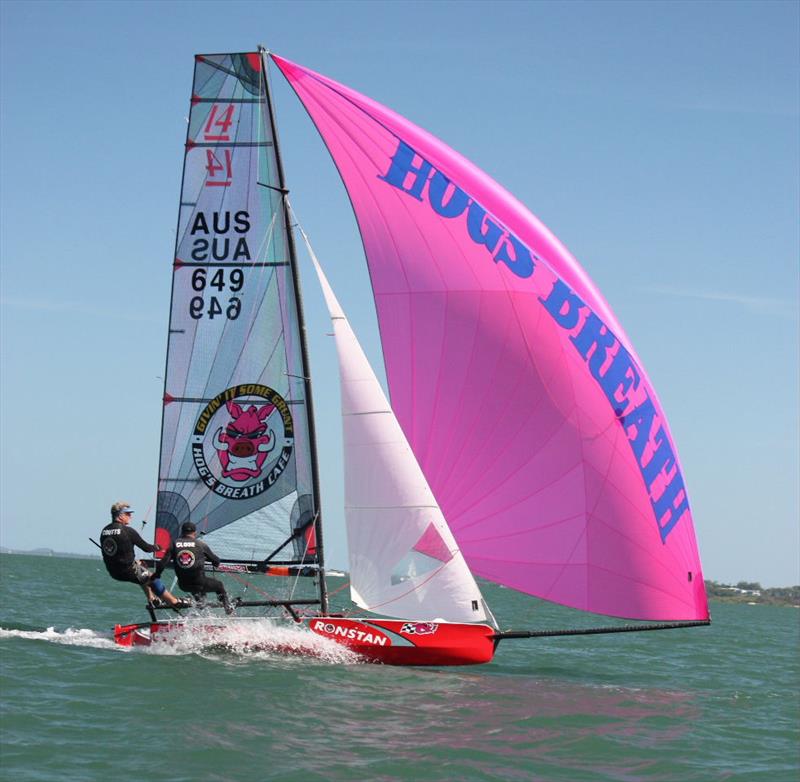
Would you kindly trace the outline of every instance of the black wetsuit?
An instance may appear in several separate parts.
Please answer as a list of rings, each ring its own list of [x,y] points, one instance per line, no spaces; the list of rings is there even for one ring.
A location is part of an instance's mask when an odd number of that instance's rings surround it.
[[[202,597],[209,592],[215,592],[219,597],[220,601],[227,605],[228,600],[225,588],[221,581],[206,576],[204,572],[204,565],[207,560],[215,567],[219,567],[220,560],[205,542],[191,537],[181,537],[174,541],[168,553],[159,563],[155,574],[159,577],[169,563],[173,562],[179,585],[182,590],[198,597]]]
[[[105,565],[112,579],[139,584],[147,583],[152,575],[148,570],[137,563],[134,551],[135,546],[146,552],[151,553],[157,550],[155,546],[148,543],[142,539],[138,532],[124,524],[114,521],[103,528],[100,534],[101,549]]]

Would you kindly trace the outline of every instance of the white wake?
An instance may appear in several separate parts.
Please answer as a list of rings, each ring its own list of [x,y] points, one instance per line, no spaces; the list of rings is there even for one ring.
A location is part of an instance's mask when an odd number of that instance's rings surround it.
[[[29,640],[126,652],[160,655],[222,654],[255,660],[289,656],[311,658],[333,664],[355,664],[364,661],[361,657],[331,639],[317,635],[305,627],[263,618],[226,618],[197,616],[185,619],[155,634],[153,642],[148,646],[123,647],[116,644],[111,633],[102,633],[83,628],[58,631],[52,626],[43,631],[31,631],[0,628],[0,640],[7,638],[21,638]]]
[[[88,629],[81,628],[77,629],[69,628],[63,631],[58,631],[52,626],[43,631],[29,631],[0,628],[0,639],[11,638],[21,638],[29,640],[42,641],[71,646],[75,646],[110,649],[120,648],[115,643],[112,636],[108,633],[101,633]]]

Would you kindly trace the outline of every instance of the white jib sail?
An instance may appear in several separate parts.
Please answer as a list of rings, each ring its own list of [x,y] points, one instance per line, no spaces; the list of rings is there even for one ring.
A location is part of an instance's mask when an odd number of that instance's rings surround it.
[[[339,359],[344,441],[345,510],[350,562],[351,595],[355,603],[368,611],[411,620],[488,621],[483,598],[379,383],[316,258],[304,232],[300,229],[319,277],[332,321]]]

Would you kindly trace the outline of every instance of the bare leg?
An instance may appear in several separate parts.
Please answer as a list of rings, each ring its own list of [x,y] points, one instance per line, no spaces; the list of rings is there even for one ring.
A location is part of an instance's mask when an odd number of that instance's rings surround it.
[[[172,593],[165,589],[160,598],[172,606],[182,604],[182,601],[175,597]]]

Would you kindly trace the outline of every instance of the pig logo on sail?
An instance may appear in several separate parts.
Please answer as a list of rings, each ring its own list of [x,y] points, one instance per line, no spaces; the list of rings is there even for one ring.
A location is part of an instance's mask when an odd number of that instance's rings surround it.
[[[263,384],[252,383],[236,385],[226,389],[209,400],[198,416],[191,438],[191,451],[193,464],[200,478],[209,490],[226,500],[249,500],[275,486],[293,460],[294,438],[294,424],[289,404],[277,391]]]
[[[269,453],[275,448],[276,436],[266,423],[269,416],[275,409],[274,404],[266,404],[259,407],[251,405],[245,409],[234,401],[227,401],[226,407],[231,419],[224,428],[220,426],[214,435],[213,444],[218,454],[222,469],[222,476],[231,480],[242,482],[259,476]]]

